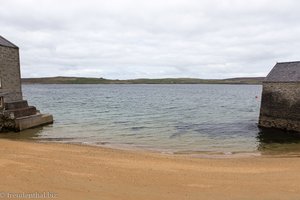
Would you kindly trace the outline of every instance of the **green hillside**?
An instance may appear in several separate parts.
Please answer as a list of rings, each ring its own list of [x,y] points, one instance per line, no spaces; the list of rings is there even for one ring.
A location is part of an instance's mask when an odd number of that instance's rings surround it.
[[[95,78],[75,77],[48,77],[44,78],[23,78],[22,81],[23,84],[261,84],[264,79],[263,77],[249,77],[241,78],[221,79],[206,79],[184,78],[175,78],[153,79],[141,79],[119,80],[115,80],[100,78]]]

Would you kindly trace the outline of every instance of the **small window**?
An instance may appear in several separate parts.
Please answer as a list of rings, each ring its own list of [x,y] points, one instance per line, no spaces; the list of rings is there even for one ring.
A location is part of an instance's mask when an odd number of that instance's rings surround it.
[[[4,107],[4,101],[3,97],[0,97],[0,109],[3,109]]]

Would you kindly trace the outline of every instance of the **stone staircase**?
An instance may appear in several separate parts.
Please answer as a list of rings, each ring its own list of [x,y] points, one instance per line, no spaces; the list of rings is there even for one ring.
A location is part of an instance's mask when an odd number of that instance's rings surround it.
[[[29,106],[27,101],[26,100],[22,100],[20,101],[10,102],[6,102],[2,111],[2,129],[4,130],[8,130],[21,131],[25,129],[31,128],[47,124],[49,124],[53,123],[53,116],[48,114],[41,114],[39,110],[38,110],[33,106]]]

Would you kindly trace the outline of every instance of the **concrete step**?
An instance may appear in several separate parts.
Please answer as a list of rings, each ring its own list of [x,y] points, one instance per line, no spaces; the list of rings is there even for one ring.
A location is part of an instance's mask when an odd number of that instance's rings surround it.
[[[7,115],[11,116],[11,118],[16,118],[28,116],[37,114],[37,112],[36,107],[32,106],[26,106],[28,107],[15,109],[6,110],[5,109],[4,114]]]
[[[48,114],[36,114],[34,115],[28,116],[16,118],[15,121],[16,125],[16,129],[17,131],[21,131],[27,129],[39,126],[47,124],[52,124],[53,122],[53,116]]]
[[[22,101],[7,102],[5,103],[4,108],[7,110],[12,110],[17,109],[24,108],[28,107],[28,102],[25,100],[20,100]]]

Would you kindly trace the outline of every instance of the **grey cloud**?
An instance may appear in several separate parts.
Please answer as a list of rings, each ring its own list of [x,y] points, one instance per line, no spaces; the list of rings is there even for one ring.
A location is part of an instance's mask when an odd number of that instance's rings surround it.
[[[300,47],[300,2],[295,0],[255,0],[251,1],[227,0],[168,0],[164,1],[124,0],[97,1],[89,0],[66,1],[50,0],[1,0],[0,9],[0,20],[1,34],[21,47],[22,69],[23,77],[56,76],[81,76],[115,78],[121,79],[146,77],[150,78],[171,77],[223,78],[239,76],[265,76],[276,61],[299,60]]]

